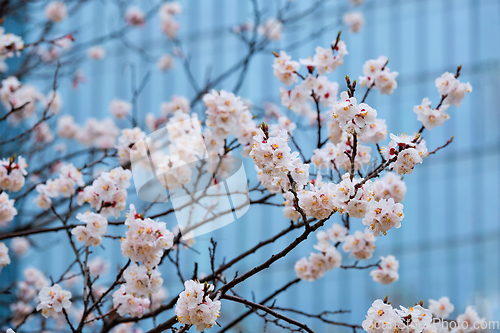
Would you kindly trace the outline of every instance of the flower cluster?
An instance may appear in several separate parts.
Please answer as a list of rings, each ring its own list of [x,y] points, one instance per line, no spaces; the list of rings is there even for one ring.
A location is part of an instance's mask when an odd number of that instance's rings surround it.
[[[62,53],[70,51],[72,48],[74,39],[72,35],[67,35],[63,37],[56,40],[48,47],[44,45],[39,45],[36,49],[36,51],[42,61],[46,63],[49,63],[58,59],[59,59]]]
[[[8,193],[4,192],[3,191],[0,195],[0,227],[4,227],[8,225],[8,223],[14,219],[14,218],[18,213],[17,209],[14,206],[15,200],[13,199],[9,199]]]
[[[336,144],[328,142],[321,148],[315,149],[311,158],[311,162],[315,165],[318,171],[323,172],[328,172],[336,168],[350,171],[351,165],[350,156],[352,152],[353,141],[352,136],[344,133],[340,136],[340,141]],[[356,155],[354,159],[354,170],[361,170],[364,165],[368,165],[371,161],[371,147],[362,145],[358,142],[357,144]]]
[[[11,114],[7,119],[12,125],[16,126],[21,122],[26,119],[33,117],[37,109],[37,102],[43,102],[45,97],[38,90],[35,86],[28,84],[22,84],[15,76],[11,76],[1,81],[0,97],[6,110],[11,110],[15,109],[16,111]]]
[[[143,156],[142,146],[134,144],[145,137],[146,133],[142,131],[138,126],[132,129],[128,128],[121,131],[121,135],[118,137],[117,152],[119,158],[121,163],[124,164],[131,160],[135,160]]]
[[[290,56],[283,51],[280,51],[280,53],[275,55],[276,57],[274,61],[273,68],[273,74],[282,82],[286,85],[289,86],[298,81],[298,77],[297,72],[300,68],[300,64],[296,61],[292,61]]]
[[[366,318],[361,325],[365,331],[370,333],[383,332],[407,331],[416,332],[432,332],[436,330],[432,321],[432,315],[430,310],[424,308],[420,305],[416,305],[413,307],[406,308],[402,306],[398,309],[394,309],[389,302],[378,299],[379,300],[374,301],[367,313]]]
[[[33,267],[27,267],[23,272],[24,280],[17,283],[17,290],[16,294],[17,298],[16,302],[10,305],[10,309],[12,312],[12,324],[17,326],[18,325],[25,320],[26,316],[33,311],[34,307],[31,302],[35,299],[41,289],[49,285],[49,281],[41,271]]]
[[[170,249],[173,245],[174,235],[167,229],[164,222],[156,222],[149,218],[146,218],[141,215],[136,213],[134,205],[132,203],[125,223],[129,228],[126,234],[126,238],[122,240],[121,247],[123,256],[137,262],[141,262],[147,267],[151,268],[157,266],[161,259],[164,250]]]
[[[386,199],[392,198],[396,202],[403,202],[407,189],[405,182],[403,181],[401,177],[392,172],[387,172],[384,176],[377,180],[373,182],[373,187],[375,191],[375,200]]]
[[[184,113],[189,114],[191,111],[190,101],[185,97],[183,96],[175,96],[175,95],[171,97],[170,101],[161,103],[160,108],[160,112],[163,117],[166,118],[173,115],[174,114],[178,111],[182,111]]]
[[[64,310],[62,309],[68,310],[72,304],[70,300],[71,296],[71,292],[64,290],[59,284],[55,284],[51,287],[43,287],[38,295],[38,298],[40,302],[37,306],[37,311],[41,311],[41,314],[46,318],[51,317],[57,318],[58,314]]]
[[[0,273],[2,268],[11,263],[11,261],[8,253],[9,251],[8,247],[3,243],[0,242]]]
[[[414,106],[413,110],[417,115],[417,119],[422,122],[423,125],[426,129],[431,130],[436,126],[440,126],[451,117],[445,112],[449,106],[445,104],[438,108],[434,109],[431,106],[431,102],[427,97],[422,100],[422,105]]]
[[[458,73],[457,75],[447,72],[445,72],[442,76],[436,79],[435,84],[441,96],[446,96],[442,104],[446,105],[461,106],[463,98],[464,98],[466,93],[472,92],[472,87],[469,82],[465,83],[461,83],[458,79]]]
[[[29,240],[25,237],[20,236],[22,237],[14,237],[11,242],[11,248],[15,254],[17,256],[21,256],[27,252],[30,248],[31,246]]]
[[[57,129],[58,135],[62,138],[66,138],[70,139],[75,137],[79,131],[79,127],[75,122],[73,117],[69,115],[63,115],[58,118],[57,123]]]
[[[119,130],[113,120],[109,118],[98,120],[94,118],[89,118],[82,129],[77,130],[76,138],[82,145],[86,146],[107,149],[115,147],[115,140],[119,133]]]
[[[376,144],[383,141],[387,138],[387,127],[385,119],[381,119],[377,118],[375,121],[368,126],[365,126],[364,130],[362,134],[359,138],[359,141],[366,143],[372,143]]]
[[[17,163],[15,157],[0,160],[0,189],[7,191],[16,192],[22,189],[24,185],[24,177],[29,173],[25,170],[28,166],[25,159],[21,156],[17,156]]]
[[[328,271],[341,266],[342,256],[335,246],[331,245],[327,238],[327,234],[323,232],[317,234],[319,242],[315,247],[320,252],[316,253],[311,253],[308,259],[304,257],[298,261],[296,263],[294,267],[297,277],[303,280],[309,281],[313,281],[324,276],[327,270]]]
[[[298,152],[291,153],[291,149],[288,145],[288,136],[286,131],[279,131],[277,136],[269,137],[262,130],[260,133],[254,137],[254,142],[249,155],[253,158],[255,164],[263,173],[272,178],[271,184],[282,188],[287,191],[290,185],[288,174],[292,177],[296,184],[296,189],[302,189],[309,181],[309,165],[303,163],[298,156]]]
[[[358,105],[356,97],[350,97],[346,91],[345,91],[340,94],[340,99],[337,103],[332,105],[333,117],[339,121],[339,126],[344,131],[351,134],[363,134],[366,128],[369,128],[375,121],[377,114],[376,110],[363,102]]]
[[[350,252],[357,259],[364,259],[362,260],[370,259],[373,255],[376,246],[375,245],[376,238],[370,230],[367,229],[363,232],[358,230],[354,232],[354,234],[347,235],[345,239],[342,247],[345,252]]]
[[[76,214],[76,218],[80,221],[86,223],[86,226],[78,226],[73,229],[71,233],[76,237],[78,241],[83,242],[85,246],[97,246],[101,244],[103,235],[106,233],[108,223],[107,219],[98,213],[94,213],[87,211],[88,212]]]
[[[160,7],[159,12],[160,25],[161,31],[171,39],[173,39],[176,37],[178,29],[180,28],[180,24],[176,21],[175,16],[182,12],[182,8],[179,2],[175,1],[166,2]]]
[[[51,199],[59,197],[61,195],[66,198],[74,195],[76,191],[76,186],[80,187],[84,185],[83,177],[81,172],[71,164],[66,164],[61,167],[59,177],[55,179],[50,179],[44,184],[38,184],[36,187],[36,191],[40,194],[33,200],[39,208],[46,210],[50,208],[52,203]]]
[[[120,316],[124,316],[128,314],[133,317],[142,317],[144,311],[150,307],[150,300],[146,298],[135,296],[131,293],[128,292],[126,285],[122,285],[118,290],[113,293],[113,307],[117,308],[117,312]]]
[[[379,268],[371,271],[370,274],[375,282],[380,283],[386,285],[395,282],[399,280],[398,267],[399,269],[399,263],[394,256],[390,255],[386,257],[381,257],[381,261],[379,265]]]
[[[5,33],[5,29],[2,27],[0,27],[0,57],[5,58],[12,58],[15,54],[19,56],[21,51],[24,47],[24,42],[21,37],[18,36],[11,33]]]
[[[109,111],[118,119],[123,119],[127,117],[130,113],[132,108],[132,104],[129,102],[119,99],[115,99],[110,102],[109,109]]]
[[[283,23],[279,20],[275,18],[271,17],[271,18],[267,19],[264,24],[258,27],[258,32],[262,35],[263,35],[267,38],[272,41],[280,40],[282,35],[283,25]]]
[[[221,303],[218,299],[212,300],[209,295],[213,290],[214,286],[207,283],[203,284],[193,280],[189,280],[184,283],[185,289],[179,296],[175,309],[175,313],[179,322],[188,325],[195,325],[197,332],[201,332],[212,327],[215,324],[220,312]]]
[[[380,199],[379,201],[371,200],[368,211],[362,221],[364,225],[368,226],[375,236],[377,236],[381,233],[386,235],[388,230],[392,228],[398,228],[401,226],[401,222],[404,217],[403,206],[401,203],[396,203],[392,197],[388,199]]]
[[[358,11],[351,11],[353,12],[348,12],[343,15],[342,18],[343,23],[349,28],[350,32],[356,33],[359,32],[364,25],[365,23],[364,17],[362,13]]]
[[[117,167],[108,172],[103,172],[98,178],[93,181],[92,185],[87,186],[78,193],[76,201],[80,206],[87,202],[90,204],[91,208],[99,211],[102,216],[107,217],[111,215],[118,217],[126,205],[127,193],[126,189],[130,186],[131,173],[130,170],[125,170],[121,167]]]
[[[363,66],[363,76],[359,77],[359,82],[362,87],[366,86],[371,89],[379,89],[381,94],[391,95],[397,87],[397,83],[396,78],[398,76],[398,72],[391,72],[387,66],[388,60],[386,56],[381,56],[377,59],[368,60]]]
[[[123,276],[126,282],[126,285],[128,292],[137,295],[137,296],[148,297],[152,294],[156,294],[159,290],[163,283],[163,279],[159,276],[161,276],[157,269],[150,269],[143,265],[140,266],[135,263],[133,263],[125,270]]]
[[[387,146],[386,151],[386,160],[396,160],[389,167],[397,172],[400,175],[411,174],[416,164],[422,163],[424,158],[428,155],[428,153],[425,140],[418,136],[416,138],[403,134],[401,136],[397,136],[391,133],[390,136],[391,140]]]
[[[47,4],[45,8],[45,14],[48,20],[54,23],[57,23],[63,21],[67,16],[67,8],[65,3],[61,1],[52,1]]]
[[[333,43],[331,47],[325,49],[319,46],[315,50],[315,54],[312,60],[308,59],[301,59],[300,63],[308,67],[314,67],[319,75],[335,71],[337,67],[343,64],[343,59],[348,53],[345,42],[341,40],[338,40]]]
[[[203,100],[207,108],[206,113],[207,115],[206,124],[216,136],[223,140],[230,134],[235,134],[241,143],[245,145],[251,142],[253,131],[246,135],[242,133],[248,129],[257,129],[246,104],[240,98],[229,92],[223,90],[219,92],[214,90],[210,93],[204,95]]]

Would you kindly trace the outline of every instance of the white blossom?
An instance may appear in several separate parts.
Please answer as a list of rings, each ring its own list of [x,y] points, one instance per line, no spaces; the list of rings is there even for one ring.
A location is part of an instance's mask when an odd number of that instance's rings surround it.
[[[413,110],[417,115],[417,119],[422,122],[423,125],[426,129],[431,130],[436,126],[440,126],[451,117],[446,113],[449,105],[446,104],[437,109],[433,109],[431,106],[431,103],[428,98],[424,98],[421,104],[422,105],[414,106]]]
[[[173,245],[174,235],[167,229],[164,222],[156,222],[149,218],[144,218],[143,216],[136,213],[134,205],[132,203],[125,223],[129,228],[126,233],[126,237],[121,244],[122,255],[137,262],[142,262],[146,267],[151,268],[156,266],[160,261],[164,250],[170,249]]]
[[[5,243],[0,242],[0,273],[2,269],[2,268],[11,263],[11,261],[8,253],[9,251],[8,247],[4,244]]]
[[[170,69],[174,68],[174,58],[169,54],[164,54],[158,59],[157,64],[157,65],[160,70],[160,71],[164,72]]]
[[[71,292],[65,290],[57,284],[55,284],[51,287],[43,287],[38,295],[39,300],[40,302],[37,306],[37,311],[41,311],[41,314],[46,318],[51,317],[57,318],[58,314],[64,310],[68,311],[72,304],[70,300],[71,296]]]
[[[268,19],[267,19],[264,24],[258,27],[258,32],[268,38],[269,40],[274,41],[279,40],[281,39],[283,26],[282,22],[272,17]]]
[[[14,218],[18,213],[17,209],[14,206],[15,200],[13,199],[9,199],[8,193],[4,192],[3,191],[0,195],[0,227],[4,227],[8,225],[10,221],[12,221]]]
[[[401,177],[392,172],[387,172],[384,176],[377,180],[373,182],[373,186],[375,190],[375,200],[386,199],[393,198],[395,202],[403,202],[407,189],[405,182],[403,181]]]
[[[435,84],[437,88],[440,95],[447,97],[443,100],[444,105],[448,105],[461,106],[463,98],[464,98],[466,93],[472,92],[472,86],[468,83],[462,83],[451,73],[445,72],[442,76],[436,79]]]
[[[3,59],[12,57],[15,55],[19,56],[21,51],[24,47],[24,42],[22,38],[18,36],[11,33],[5,33],[5,29],[2,27],[0,27],[0,55]],[[2,69],[6,71],[5,68]],[[4,67],[6,66],[4,63]]]
[[[348,93],[345,91],[340,94],[340,100],[336,103],[332,105],[333,117],[339,121],[339,126],[345,131],[351,134],[361,134],[374,123],[377,115],[376,110],[364,103],[358,105],[356,97],[349,97]]]
[[[100,46],[92,46],[94,47],[90,47],[87,51],[87,55],[89,59],[98,61],[103,60],[106,54],[104,48]]]
[[[83,242],[85,246],[97,246],[101,244],[103,235],[106,233],[108,223],[107,219],[98,213],[94,213],[87,211],[88,212],[76,214],[76,218],[81,222],[86,223],[86,226],[78,226],[74,228],[71,232],[76,237],[78,241]]]
[[[289,86],[298,81],[298,76],[296,72],[300,69],[300,64],[296,61],[292,61],[290,56],[284,51],[280,51],[280,53],[275,55],[276,57],[274,61],[273,68],[273,72],[276,77],[282,82],[286,85]]]
[[[343,15],[342,18],[343,23],[348,27],[350,31],[354,33],[359,32],[364,25],[365,22],[364,17],[362,13],[358,11],[354,11],[352,12],[348,12]]]
[[[208,329],[212,328],[220,314],[221,303],[218,299],[212,300],[208,294],[214,289],[214,286],[209,284],[203,284],[193,280],[189,280],[184,283],[185,289],[179,296],[175,309],[175,313],[179,322],[183,324],[191,325],[195,325],[198,333]]]
[[[16,237],[14,238],[13,238],[11,243],[11,247],[16,256],[20,256],[26,253],[30,248],[30,244],[29,240],[25,237]]]
[[[109,107],[109,111],[118,119],[123,119],[127,117],[130,113],[132,109],[132,104],[129,102],[119,99],[115,99],[110,102]]]
[[[398,72],[391,72],[387,65],[388,59],[384,56],[380,56],[379,58],[375,59],[368,60],[363,66],[363,75],[365,76],[360,76],[359,81],[361,86],[370,88],[375,89],[379,89],[381,94],[391,95],[397,87],[397,83],[396,78],[398,76]]]
[[[387,285],[388,284],[395,282],[399,280],[398,267],[399,269],[399,263],[394,256],[390,255],[386,257],[381,257],[381,261],[378,269],[372,270],[370,274],[375,282]]]
[[[65,115],[60,117],[59,117],[57,121],[57,131],[59,136],[63,138],[74,138],[76,135],[79,129],[78,125],[75,122],[73,117],[69,115]]]
[[[447,319],[452,312],[453,312],[455,308],[448,297],[441,297],[439,300],[429,299],[429,309],[432,313],[435,316],[439,318]]]
[[[126,285],[122,285],[118,290],[113,293],[113,307],[117,308],[117,313],[121,316],[128,314],[132,317],[138,317],[140,318],[149,307],[150,303],[149,299],[135,296],[131,293],[128,292]]]
[[[48,3],[45,8],[45,14],[48,20],[54,23],[57,23],[63,21],[67,16],[67,8],[65,3],[61,1],[53,1],[49,3]]]
[[[358,230],[352,235],[346,236],[344,243],[342,246],[344,252],[351,252],[354,257],[358,259],[366,260],[371,258],[375,249],[375,244],[376,239],[372,232],[371,233],[368,229],[363,232]]]
[[[404,218],[403,207],[402,203],[395,203],[393,197],[388,199],[381,199],[378,201],[370,201],[369,209],[362,221],[364,225],[368,226],[373,232],[375,236],[382,234],[386,235],[388,230],[392,228],[400,228],[402,219]]]

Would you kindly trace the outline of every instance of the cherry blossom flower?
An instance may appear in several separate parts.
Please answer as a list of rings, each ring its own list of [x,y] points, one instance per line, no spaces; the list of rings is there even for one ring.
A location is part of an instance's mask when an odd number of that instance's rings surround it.
[[[212,328],[220,314],[221,303],[218,299],[212,300],[208,294],[214,289],[214,286],[209,284],[203,284],[193,280],[189,280],[184,283],[185,289],[179,296],[175,309],[175,313],[179,322],[188,325],[195,325],[198,333],[208,329]]]
[[[435,317],[447,319],[452,312],[453,312],[455,307],[454,306],[450,301],[451,300],[447,297],[441,297],[439,300],[429,299],[429,309]]]
[[[100,46],[92,46],[94,47],[90,47],[87,51],[87,55],[89,59],[98,61],[103,60],[106,54],[104,48]]]
[[[373,232],[376,237],[381,233],[386,235],[388,230],[392,228],[400,228],[402,219],[404,218],[403,207],[402,203],[395,203],[393,197],[388,199],[381,199],[378,201],[374,200],[370,202],[369,209],[365,217],[362,221],[364,225],[368,226]]]
[[[386,257],[381,257],[381,262],[378,269],[372,270],[370,274],[375,282],[387,285],[388,284],[395,282],[399,279],[398,269],[399,267],[399,263],[394,256],[390,255]]]
[[[145,13],[139,8],[135,6],[133,6],[128,8],[125,14],[125,19],[128,24],[134,26],[140,26],[144,25],[145,21]]]
[[[340,94],[340,99],[337,103],[332,105],[333,117],[339,121],[339,126],[348,133],[353,134],[363,134],[366,129],[370,127],[375,121],[377,114],[376,110],[364,103],[358,105],[356,97],[349,97],[348,93],[345,91]]]
[[[283,26],[282,22],[272,17],[268,19],[267,19],[264,24],[258,27],[258,32],[268,38],[269,40],[274,41],[279,40],[281,39]]]
[[[391,72],[387,65],[388,59],[384,56],[380,56],[379,58],[375,59],[368,60],[363,66],[363,75],[365,76],[360,76],[359,81],[360,85],[375,89],[379,89],[381,94],[391,95],[397,87],[397,83],[396,78],[398,76],[398,72]]]
[[[280,54],[275,54],[276,57],[274,61],[273,67],[274,71],[273,72],[276,77],[282,82],[286,85],[289,86],[298,81],[298,75],[295,73],[300,69],[300,64],[296,61],[292,61],[290,56],[284,51],[280,51]]]
[[[364,17],[362,13],[358,11],[354,11],[352,12],[348,12],[343,15],[342,18],[343,23],[348,27],[350,32],[356,33],[359,32],[364,25],[365,22]]]
[[[407,189],[405,182],[403,181],[401,177],[392,172],[387,172],[384,176],[379,179],[373,182],[373,186],[375,190],[375,200],[386,199],[392,198],[396,202],[403,202]]]
[[[73,117],[69,115],[63,115],[58,118],[57,123],[57,131],[59,136],[63,138],[74,138],[76,135],[79,129],[78,125],[75,122]]]
[[[31,246],[29,240],[25,237],[16,237],[14,238],[13,238],[11,243],[11,247],[16,256],[20,256],[24,254],[29,250]]]
[[[439,94],[442,96],[446,96],[443,103],[447,105],[461,106],[463,98],[464,98],[466,93],[472,92],[472,86],[468,83],[462,83],[451,73],[445,72],[442,76],[436,79],[435,84],[438,89]]]
[[[414,106],[413,110],[417,115],[417,119],[422,122],[423,125],[426,129],[431,130],[436,126],[440,126],[451,117],[445,112],[448,108],[447,104],[443,105],[438,109],[434,109],[431,107],[431,103],[428,98],[424,98],[420,106]]]
[[[342,249],[347,253],[351,252],[351,253],[355,258],[364,260],[369,259],[373,256],[373,252],[375,248],[374,242],[375,244],[376,239],[372,232],[371,233],[368,229],[363,232],[358,230],[352,235],[346,236]]]
[[[113,306],[117,309],[117,313],[121,316],[128,314],[132,317],[138,317],[140,318],[149,307],[150,303],[149,299],[145,298],[138,297],[129,292],[126,285],[122,285],[118,290],[113,293]]]
[[[14,206],[15,200],[9,198],[8,194],[6,192],[2,192],[0,195],[0,227],[4,227],[8,225],[10,221],[12,221],[14,218],[18,213],[17,209]]]
[[[80,213],[75,216],[80,221],[86,223],[86,226],[78,226],[74,228],[71,232],[76,237],[78,241],[83,242],[85,246],[97,246],[101,244],[103,235],[106,233],[108,223],[107,219],[99,214],[87,211],[86,213]]]
[[[71,292],[64,290],[59,284],[55,284],[51,287],[43,287],[38,295],[39,300],[40,302],[37,306],[37,311],[41,311],[42,316],[46,318],[51,317],[57,318],[58,314],[64,310],[68,311],[72,304],[70,300],[71,296]]]
[[[8,253],[9,251],[8,247],[4,244],[5,243],[0,242],[0,273],[2,269],[2,268],[11,263],[11,261]]]
[[[123,119],[127,117],[130,113],[132,109],[132,104],[129,102],[119,99],[115,99],[110,102],[109,107],[109,111],[118,119]]]
[[[157,65],[160,70],[160,71],[164,72],[170,69],[174,68],[174,58],[169,54],[164,54],[158,59],[157,64]]]
[[[65,3],[61,1],[53,1],[49,3],[48,3],[45,8],[45,14],[48,20],[54,23],[57,23],[63,21],[67,16],[67,8]]]
[[[173,245],[174,235],[167,229],[164,222],[156,222],[151,219],[143,217],[136,213],[134,205],[131,204],[129,213],[125,223],[129,228],[126,233],[126,237],[121,244],[122,255],[137,262],[142,262],[146,267],[151,268],[157,266],[161,259],[164,250],[170,249]]]

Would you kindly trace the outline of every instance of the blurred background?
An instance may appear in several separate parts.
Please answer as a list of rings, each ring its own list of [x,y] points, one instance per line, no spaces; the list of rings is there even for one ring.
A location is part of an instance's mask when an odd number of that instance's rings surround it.
[[[430,150],[445,143],[452,135],[455,140],[451,145],[417,166],[414,173],[404,177],[408,190],[404,202],[405,217],[400,228],[377,240],[377,249],[369,264],[382,255],[394,254],[400,263],[400,281],[387,286],[376,284],[369,275],[369,270],[333,270],[314,283],[303,281],[276,299],[279,306],[295,306],[310,313],[319,313],[325,310],[352,310],[331,319],[360,324],[373,300],[389,295],[394,305],[411,305],[419,301],[449,296],[455,307],[454,317],[464,311],[467,305],[475,305],[480,314],[490,320],[500,320],[500,214],[498,209],[500,177],[500,48],[497,42],[500,35],[500,2],[495,0],[368,0],[357,8],[346,0],[321,2],[320,8],[301,20],[285,26],[282,39],[271,43],[251,60],[247,75],[237,94],[254,105],[253,112],[258,114],[267,101],[280,106],[279,82],[272,74],[273,51],[285,50],[296,60],[314,55],[315,46],[329,46],[341,29],[349,52],[344,64],[328,77],[345,89],[344,77],[358,78],[365,61],[383,55],[388,57],[391,70],[399,72],[398,87],[392,96],[381,96],[376,90],[370,93],[367,102],[378,111],[378,117],[387,119],[389,133],[412,133],[421,127],[412,109],[427,96],[436,105],[440,100],[434,81],[445,71],[454,72],[459,64],[463,66],[460,81],[471,83],[474,90],[464,101],[462,107],[449,109],[451,119],[441,127],[423,133]],[[76,61],[69,67],[80,70],[87,80],[75,89],[71,86],[72,74],[61,78],[59,85],[64,103],[62,114],[72,114],[80,124],[90,117],[101,119],[111,117],[107,106],[114,97],[131,101],[133,92],[147,74],[146,86],[137,99],[139,123],[144,129],[144,115],[149,112],[159,115],[159,105],[175,94],[193,99],[195,92],[181,61],[176,59],[174,69],[162,74],[155,66],[160,54],[171,53],[177,45],[188,58],[193,76],[200,87],[243,59],[247,46],[232,32],[232,28],[253,19],[252,4],[245,0],[182,0],[183,11],[180,16],[179,44],[169,41],[160,31],[158,17],[153,17],[141,28],[126,31],[121,39],[109,40],[106,36],[123,26],[123,10],[133,3],[146,11],[155,5],[147,1],[86,1],[77,13],[58,25],[56,31],[66,33],[74,31],[76,41],[72,54],[84,58],[87,46],[102,45],[107,54],[103,61]],[[183,271],[192,273],[192,261],[200,262],[200,272],[209,273],[208,250],[210,236],[218,242],[218,262],[227,259],[280,231],[288,224],[280,209],[252,206],[244,217],[226,227],[196,239],[195,248],[201,252],[183,251]],[[34,250],[2,271],[2,280],[19,278],[23,267],[34,265],[46,272],[62,273],[72,259],[70,253],[64,253],[65,234],[31,238],[43,251]],[[312,252],[316,240],[311,238],[265,272],[248,280],[237,288],[239,295],[261,299],[295,278],[294,262]],[[226,274],[230,279],[237,270],[241,273],[264,261],[296,237],[296,233],[261,250]],[[359,33],[350,33],[341,21],[342,14],[354,10],[363,12],[365,24]],[[172,266],[163,265],[160,270],[171,296],[183,290]],[[246,310],[242,305],[223,302],[220,323],[227,322]],[[53,67],[46,70],[22,79],[43,87],[52,85]],[[110,242],[102,252],[113,267],[124,261],[117,243]],[[284,0],[270,1],[258,0],[264,20],[286,4]],[[29,40],[39,35],[36,29],[25,29],[26,22],[11,20],[6,24]],[[315,141],[313,131],[297,131],[295,137],[303,149],[311,151]],[[256,332],[263,321],[254,315],[242,322],[235,332]],[[312,319],[298,317],[319,332],[344,332],[342,328],[327,326]],[[214,85],[215,89],[233,90],[239,79],[238,71]],[[297,0],[289,13],[300,13],[315,1]],[[28,10],[41,13],[46,2],[42,1]],[[253,162],[246,160],[247,175],[254,176]],[[170,229],[176,225],[175,217],[169,216],[166,222]],[[193,107],[201,116],[205,111],[201,102]],[[363,229],[361,221],[353,220],[354,229]],[[17,223],[31,215],[28,207]],[[344,264],[354,263],[353,259],[343,254]],[[341,219],[333,216],[327,227]],[[122,128],[131,125],[117,122]],[[276,328],[269,326],[267,331],[274,332]],[[44,18],[33,16],[35,22]],[[291,119],[300,123],[294,114]]]

